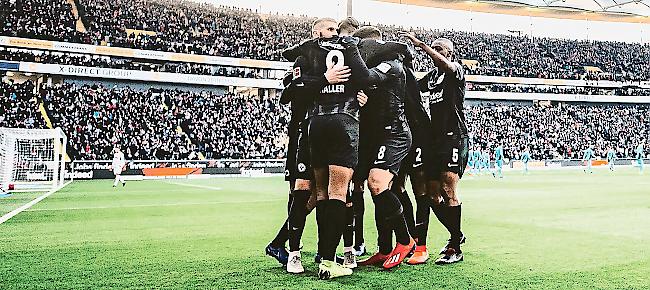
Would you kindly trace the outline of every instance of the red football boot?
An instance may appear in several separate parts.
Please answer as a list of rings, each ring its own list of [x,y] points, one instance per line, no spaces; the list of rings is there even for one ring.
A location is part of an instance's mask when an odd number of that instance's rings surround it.
[[[403,245],[398,242],[392,252],[388,255],[388,259],[384,260],[383,267],[386,269],[390,269],[395,267],[402,263],[403,260],[408,256],[414,252],[416,245],[415,241],[411,238],[408,245]]]
[[[359,261],[356,263],[360,266],[375,265],[383,264],[389,256],[378,252],[368,258]]]

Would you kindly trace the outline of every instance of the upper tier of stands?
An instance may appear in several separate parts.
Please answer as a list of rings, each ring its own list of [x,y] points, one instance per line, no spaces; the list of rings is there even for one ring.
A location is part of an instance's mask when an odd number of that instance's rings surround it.
[[[0,31],[1,35],[161,51],[270,60],[281,60],[281,50],[310,37],[311,17],[278,15],[262,15],[250,10],[220,7],[192,2],[182,2],[162,0],[147,1],[105,0],[75,0],[76,5],[87,32],[76,31],[75,19],[66,0],[15,0],[0,0],[0,19],[5,19]],[[441,31],[418,28],[406,28],[378,25],[388,39],[399,39],[396,32],[403,30],[414,32],[428,43],[441,36],[452,39],[456,44],[456,53],[459,58],[478,61],[478,66],[471,65],[467,67],[470,74],[563,79],[650,80],[650,45],[615,42],[585,41],[452,31]],[[417,70],[427,71],[433,65],[424,54],[418,53]],[[599,68],[605,73],[589,72],[586,66]]]

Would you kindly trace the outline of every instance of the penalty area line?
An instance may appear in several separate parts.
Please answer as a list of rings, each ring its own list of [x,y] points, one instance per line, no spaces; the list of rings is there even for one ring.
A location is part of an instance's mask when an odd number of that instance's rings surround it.
[[[52,208],[30,209],[26,211],[32,212],[39,211],[56,211],[79,210],[84,210],[107,209],[118,209],[135,208],[158,207],[169,207],[188,206],[209,205],[232,204],[244,204],[253,203],[272,202],[276,202],[285,201],[285,199],[274,199],[272,200],[267,200],[245,201],[222,201],[212,202],[182,203],[144,204],[136,205],[114,206],[101,206],[79,207]]]
[[[21,212],[24,211],[28,209],[37,203],[41,201],[49,196],[54,193],[68,185],[68,184],[72,182],[73,181],[68,181],[68,182],[59,187],[47,192],[24,205],[0,217],[0,225]]]
[[[200,185],[188,183],[184,183],[168,181],[165,181],[165,183],[182,186],[186,186],[200,188],[214,190],[221,190],[223,189],[219,187],[215,187],[204,185]]]

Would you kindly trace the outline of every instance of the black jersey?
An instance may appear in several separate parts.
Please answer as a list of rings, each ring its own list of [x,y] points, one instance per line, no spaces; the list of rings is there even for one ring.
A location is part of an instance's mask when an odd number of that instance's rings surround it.
[[[311,78],[309,82],[305,82],[305,86],[309,87],[314,95],[313,100],[313,109],[308,112],[309,116],[319,115],[346,114],[358,120],[360,107],[356,97],[358,92],[367,80],[368,70],[360,56],[356,46],[349,38],[335,37],[328,39],[320,38],[309,40],[286,50],[283,54],[289,60],[298,56],[303,56],[307,62],[300,69],[303,73],[308,71]],[[351,77],[347,82],[338,84],[329,85],[324,75],[328,68],[345,65],[351,68]]]
[[[430,125],[430,119],[424,105],[422,97],[418,88],[418,83],[413,71],[410,69],[406,69],[406,98],[405,107],[407,119],[412,132],[419,131],[424,128],[428,129]]]
[[[376,123],[375,125],[382,128],[386,126],[394,125],[400,122],[406,121],[405,110],[406,86],[406,73],[403,64],[398,59],[394,59],[383,62],[369,70],[369,79],[370,87],[368,91],[369,102],[372,102],[371,107],[366,113],[370,115],[369,119]],[[375,127],[371,124],[369,125]]]
[[[435,68],[418,81],[418,86],[421,92],[430,94],[430,98],[429,102],[431,122],[434,137],[446,135],[452,135],[467,136],[467,128],[463,110],[466,82],[463,67],[459,64],[454,62],[456,69],[456,73],[452,74],[444,73],[442,70]]]
[[[283,80],[284,88],[280,100],[281,104],[286,104],[290,103],[291,113],[291,119],[289,123],[289,132],[290,140],[292,137],[297,138],[299,129],[306,116],[307,112],[313,107],[313,93],[310,92],[306,83],[318,82],[319,81],[309,76],[309,72],[303,72],[302,70],[306,63],[306,59],[302,56],[300,56],[295,59],[292,69],[288,71]]]
[[[377,40],[373,39],[365,39],[360,42],[359,47],[360,53],[368,67],[372,67],[369,71],[369,75],[368,79],[369,87],[367,91],[368,98],[367,109],[364,109],[364,115],[368,115],[365,119],[369,120],[373,123],[370,126],[384,127],[394,125],[398,120],[405,121],[405,106],[407,91],[407,81],[406,70],[403,61],[412,59],[412,54],[407,45],[399,42]]]

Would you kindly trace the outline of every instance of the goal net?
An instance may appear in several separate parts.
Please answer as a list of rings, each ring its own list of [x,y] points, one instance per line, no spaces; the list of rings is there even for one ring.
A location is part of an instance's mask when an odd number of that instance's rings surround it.
[[[30,129],[0,128],[0,187],[4,191],[48,191],[63,185],[65,168],[66,137],[60,128],[52,129]]]

